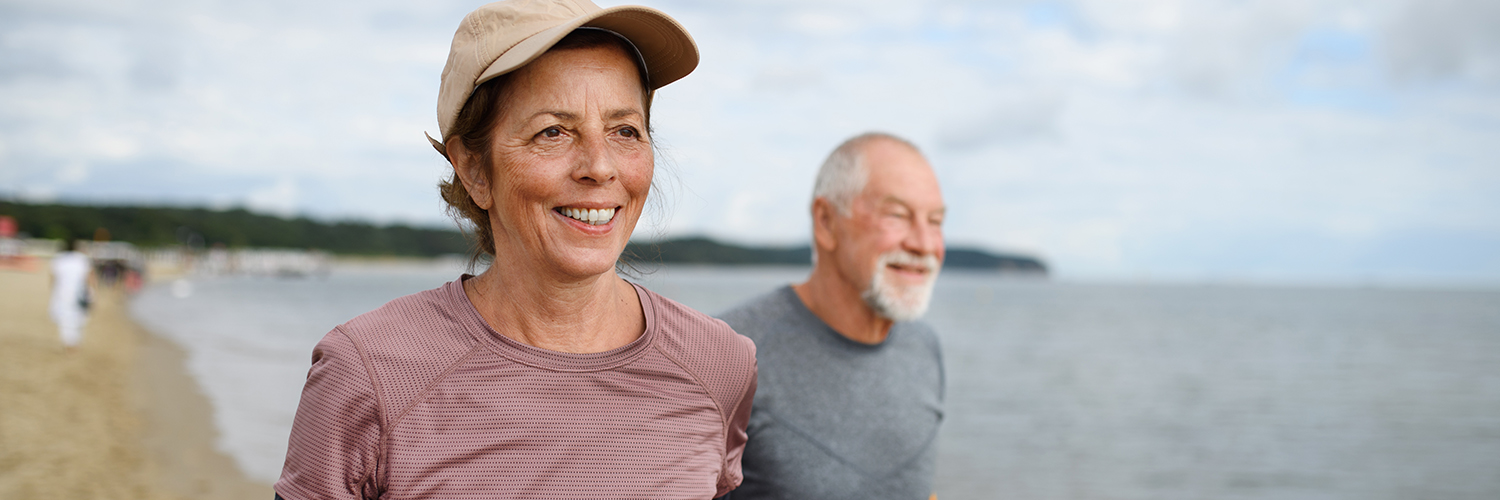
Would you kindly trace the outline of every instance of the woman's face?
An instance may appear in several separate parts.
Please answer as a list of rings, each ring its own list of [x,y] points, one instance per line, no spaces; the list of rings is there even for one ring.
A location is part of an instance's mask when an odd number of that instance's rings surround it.
[[[572,277],[585,277],[609,272],[627,243],[648,196],[654,168],[653,153],[646,128],[645,104],[636,65],[620,48],[607,46],[550,51],[511,74],[499,101],[502,109],[492,136],[490,197],[494,205],[489,210],[496,246],[496,266],[539,265],[546,271]]]

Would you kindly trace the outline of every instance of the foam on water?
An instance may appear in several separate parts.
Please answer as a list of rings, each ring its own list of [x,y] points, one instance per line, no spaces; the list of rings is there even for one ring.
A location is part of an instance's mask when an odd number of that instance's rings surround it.
[[[929,318],[943,339],[948,372],[946,419],[941,436],[937,493],[943,498],[1087,499],[1500,498],[1500,350],[1500,292],[1207,286],[1145,286],[1065,284],[948,272],[939,280]],[[132,307],[145,326],[182,344],[189,353],[189,367],[215,406],[222,447],[253,477],[271,482],[280,473],[287,437],[314,344],[332,327],[400,295],[433,288],[458,276],[460,268],[451,266],[340,269],[327,279],[199,278],[188,297],[174,298],[170,285],[149,288]],[[806,268],[674,267],[637,279],[653,290],[711,314],[805,276]]]

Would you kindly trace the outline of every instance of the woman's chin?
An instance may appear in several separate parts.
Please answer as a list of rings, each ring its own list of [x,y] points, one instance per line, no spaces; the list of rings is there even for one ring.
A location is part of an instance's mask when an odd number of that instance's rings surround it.
[[[542,250],[545,254],[542,259],[549,261],[558,270],[571,277],[587,277],[611,272],[628,242],[628,236],[621,238],[620,233],[628,234],[631,225],[616,222],[598,227],[606,231],[601,234],[591,234],[566,225],[575,221],[564,221],[565,227],[552,235],[551,243]]]
[[[601,275],[613,271],[623,248],[618,249],[582,248],[575,247],[554,253],[550,259],[554,269],[567,276],[577,278],[583,278]]]

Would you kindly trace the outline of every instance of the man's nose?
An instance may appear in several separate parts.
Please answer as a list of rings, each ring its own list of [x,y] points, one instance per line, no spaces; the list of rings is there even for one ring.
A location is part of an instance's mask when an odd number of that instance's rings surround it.
[[[918,218],[913,224],[907,236],[902,242],[906,250],[919,255],[937,255],[943,250],[943,240],[940,226]]]

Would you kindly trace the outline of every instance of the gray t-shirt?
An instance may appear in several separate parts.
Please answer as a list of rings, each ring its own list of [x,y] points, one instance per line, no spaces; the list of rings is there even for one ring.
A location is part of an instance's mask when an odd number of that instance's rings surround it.
[[[722,314],[723,321],[756,343],[759,379],[748,428],[749,437],[742,461],[744,482],[724,498],[735,500],[758,499],[927,499],[932,492],[937,431],[943,416],[944,373],[938,339],[930,327],[920,322],[897,323],[881,345],[860,344],[837,333],[808,309],[789,285]]]

